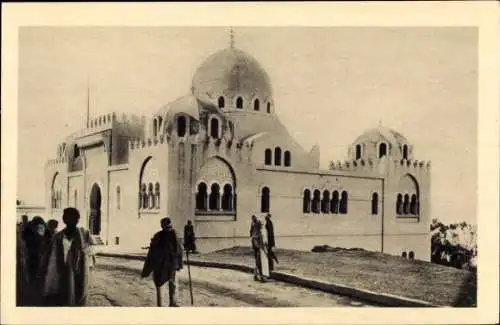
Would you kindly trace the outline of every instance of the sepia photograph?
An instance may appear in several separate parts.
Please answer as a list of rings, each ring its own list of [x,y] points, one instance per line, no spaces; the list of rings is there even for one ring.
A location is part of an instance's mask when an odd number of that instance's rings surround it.
[[[17,27],[16,107],[1,106],[16,111],[16,172],[12,176],[15,182],[16,219],[6,226],[17,229],[8,242],[14,253],[12,282],[16,307],[143,307],[271,307],[279,311],[283,307],[330,307],[383,310],[387,308],[478,308],[478,258],[485,246],[478,247],[480,92],[480,28],[471,25],[453,26],[326,26],[227,24],[208,25],[107,26],[98,24],[46,26],[33,24]]]

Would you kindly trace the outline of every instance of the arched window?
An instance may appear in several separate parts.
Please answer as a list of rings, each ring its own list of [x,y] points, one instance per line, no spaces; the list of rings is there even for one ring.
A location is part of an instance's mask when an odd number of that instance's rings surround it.
[[[403,147],[403,159],[408,159],[408,146],[405,144]]]
[[[219,138],[219,121],[217,118],[213,117],[212,117],[210,121],[210,136],[213,138]]]
[[[153,119],[153,134],[156,138],[157,134],[157,119]]]
[[[403,195],[399,194],[397,195],[396,210],[397,215],[402,215],[403,213],[403,201],[402,196]]]
[[[336,214],[339,212],[339,195],[338,191],[334,191],[332,194],[332,198],[330,206],[330,212]]]
[[[281,166],[281,149],[280,147],[276,147],[275,150],[275,155],[274,159],[275,161],[274,162],[276,166]]]
[[[356,146],[356,157],[355,159],[357,160],[361,158],[361,145],[359,144],[357,145]]]
[[[179,116],[177,119],[177,133],[179,137],[184,137],[184,136],[186,133],[186,118],[183,116]]]
[[[117,186],[116,191],[116,209],[119,210],[120,210],[120,203],[121,203],[120,201],[121,197],[120,199],[121,191],[120,186]]]
[[[313,194],[312,207],[312,212],[315,213],[320,213],[320,212],[321,192],[318,190],[314,190]]]
[[[414,260],[415,256],[414,252],[412,251],[410,251],[408,255],[408,257],[410,260]]]
[[[271,165],[272,163],[272,150],[270,149],[266,149],[265,152],[265,165]]]
[[[405,258],[407,258],[407,252],[405,251],[402,252],[402,257]]]
[[[411,216],[416,217],[419,213],[419,187],[417,181],[411,175],[407,174],[400,179],[398,186],[398,192],[403,193],[400,201],[401,207],[398,215],[407,217]]]
[[[259,99],[255,99],[254,102],[254,109],[255,111],[259,111],[260,107],[260,104]]]
[[[76,158],[80,156],[80,150],[78,146],[78,145],[75,144],[74,147],[74,158]]]
[[[261,191],[261,212],[264,213],[269,213],[270,211],[270,191],[268,187],[263,187]]]
[[[158,119],[158,133],[161,133],[162,127],[162,117],[160,116],[156,119]]]
[[[243,107],[243,99],[240,97],[238,97],[236,101],[236,108],[242,109]]]
[[[225,106],[225,101],[223,96],[220,96],[218,99],[218,107],[220,108],[224,108]]]
[[[291,166],[291,156],[290,151],[285,151],[284,154],[284,166],[287,167]]]
[[[160,208],[160,185],[158,181],[155,185],[155,208],[158,209]]]
[[[378,193],[374,193],[372,194],[371,207],[371,211],[372,215],[377,215],[378,213]]]
[[[418,202],[417,197],[414,193],[411,197],[410,208],[410,213],[413,215],[417,215],[419,214],[418,207]]]
[[[271,113],[271,104],[269,101],[267,104],[267,113]]]
[[[220,208],[219,201],[220,203],[220,188],[219,184],[215,183],[214,182],[211,186],[211,191],[209,197],[209,209],[212,210],[219,210]]]
[[[410,208],[409,195],[407,194],[404,195],[403,208],[403,212],[405,215],[409,214],[410,210]]]
[[[383,158],[382,157],[387,155],[387,144],[385,143],[381,143],[379,147],[379,158]]]
[[[155,204],[155,199],[153,191],[153,184],[151,183],[149,183],[148,188],[148,208],[150,209],[154,208]]]
[[[139,186],[138,199],[138,209],[140,210],[142,207],[143,198],[142,200],[143,197],[142,190],[141,186]]]
[[[62,186],[60,179],[61,179],[59,173],[55,173],[52,180],[51,189],[51,208],[56,209],[60,208],[60,189]]]
[[[143,209],[147,209],[148,205],[148,201],[147,188],[145,183],[143,183],[142,186],[142,207]]]
[[[196,209],[199,210],[206,211],[207,209],[207,185],[203,182],[199,184],[198,185],[196,196]]]
[[[324,213],[329,213],[330,211],[330,192],[326,190],[323,193],[323,195],[321,203],[321,212]]]
[[[305,189],[304,191],[303,200],[303,213],[310,213],[311,211],[311,193],[309,189]]]
[[[227,211],[231,211],[232,209],[233,196],[232,191],[232,187],[230,184],[226,184],[223,189],[222,204],[222,210]]]
[[[341,214],[347,214],[348,212],[348,195],[346,191],[342,191],[341,196],[339,210]]]

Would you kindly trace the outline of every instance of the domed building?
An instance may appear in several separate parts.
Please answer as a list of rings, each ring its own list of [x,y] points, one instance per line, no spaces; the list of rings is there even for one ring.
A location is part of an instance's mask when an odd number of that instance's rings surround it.
[[[69,136],[59,144],[56,158],[49,160],[46,166],[46,189],[49,215],[60,220],[64,206],[74,206],[82,212],[82,224],[106,244],[139,247],[147,246],[153,233],[159,229],[159,220],[168,215],[180,233],[187,220],[193,220],[199,249],[203,252],[239,245],[248,246],[251,215],[263,218],[268,213],[272,214],[278,247],[309,250],[316,244],[363,249],[397,255],[408,254],[422,260],[430,260],[430,203],[430,163],[414,159],[413,145],[401,134],[394,130],[380,126],[362,133],[351,145],[346,146],[348,160],[333,162],[328,170],[319,170],[320,151],[316,145],[308,151],[299,145],[280,121],[277,114],[279,103],[275,103],[271,79],[256,59],[232,45],[209,56],[195,71],[189,92],[167,104],[150,117],[128,116],[114,113],[93,118],[84,129]]]

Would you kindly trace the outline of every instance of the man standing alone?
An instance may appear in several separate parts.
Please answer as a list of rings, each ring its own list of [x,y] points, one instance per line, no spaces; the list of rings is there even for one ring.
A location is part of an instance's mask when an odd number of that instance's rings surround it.
[[[183,248],[175,230],[173,228],[170,218],[166,217],[160,221],[162,230],[156,233],[152,239],[150,245],[141,276],[146,277],[153,272],[153,280],[156,287],[157,299],[157,306],[162,307],[162,289],[164,284],[168,281],[169,307],[178,307],[176,299],[176,293],[177,285],[176,272],[182,269]]]
[[[268,251],[267,258],[268,256],[269,270],[273,272],[274,266],[274,253],[272,250],[275,246],[274,228],[273,224],[271,220],[271,214],[267,214],[265,218],[266,222],[265,224],[265,228],[267,233],[267,239]]]
[[[192,220],[188,220],[187,223],[184,228],[184,241],[185,251],[194,253],[196,252],[195,237],[194,228],[191,221]]]

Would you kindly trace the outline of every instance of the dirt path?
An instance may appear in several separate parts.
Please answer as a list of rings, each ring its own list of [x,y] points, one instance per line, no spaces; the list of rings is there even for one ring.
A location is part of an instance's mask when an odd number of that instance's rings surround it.
[[[191,267],[194,299],[194,306],[254,307],[326,307],[330,306],[349,307],[368,307],[373,306],[350,298],[301,288],[279,282],[271,281],[263,283],[253,281],[252,275],[235,271],[211,268]],[[98,265],[94,273],[94,284],[90,291],[89,304],[93,306],[155,306],[155,289],[151,279],[141,279],[139,274],[142,267],[141,261],[99,257]],[[190,306],[187,266],[179,274],[179,303],[183,306]]]

